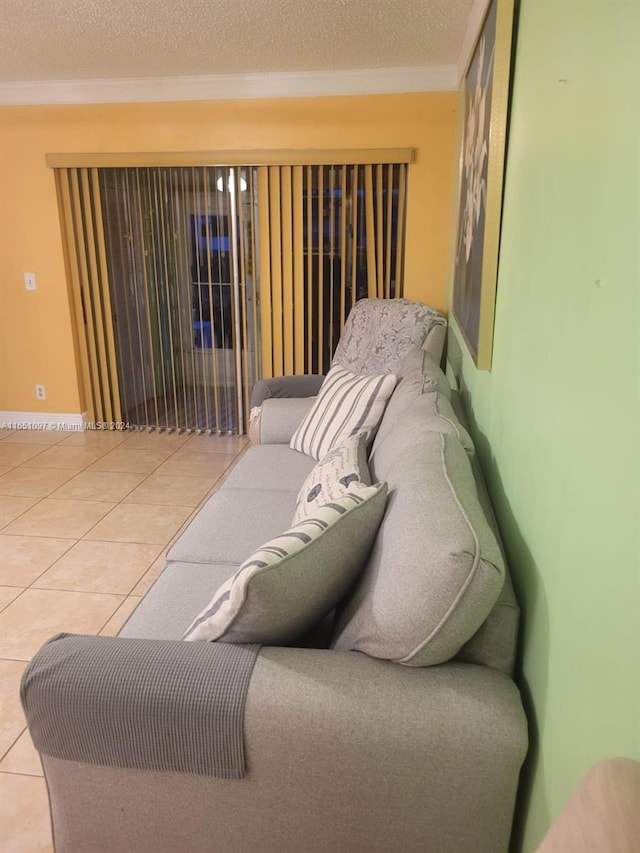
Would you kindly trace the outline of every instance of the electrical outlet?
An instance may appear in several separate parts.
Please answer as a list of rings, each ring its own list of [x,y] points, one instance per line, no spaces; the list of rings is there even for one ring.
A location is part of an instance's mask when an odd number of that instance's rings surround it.
[[[35,393],[36,399],[41,400],[45,400],[46,396],[45,385],[35,385]]]

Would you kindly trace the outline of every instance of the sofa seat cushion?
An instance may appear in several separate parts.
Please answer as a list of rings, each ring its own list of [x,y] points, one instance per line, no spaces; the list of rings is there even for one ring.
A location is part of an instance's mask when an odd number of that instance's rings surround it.
[[[388,474],[389,496],[387,511],[365,570],[337,619],[333,647],[342,650],[356,650],[411,666],[427,666],[450,660],[482,625],[496,603],[504,582],[505,569],[500,548],[479,501],[468,454],[456,437],[426,430],[411,446],[408,442],[390,464]]]
[[[290,443],[291,448],[319,460],[345,439],[360,432],[367,432],[371,441],[381,419],[387,402],[396,384],[396,376],[392,374],[360,376],[334,363],[324,381],[313,406],[292,436]]]
[[[167,559],[171,561],[203,563],[241,563],[265,541],[289,528],[296,504],[297,493],[272,489],[262,489],[230,488],[225,486],[210,497],[167,553]]]
[[[387,492],[386,484],[347,494],[334,502],[318,508],[314,514],[258,548],[217,591],[210,602],[194,620],[184,636],[186,640],[218,641],[232,643],[284,644],[295,640],[325,617],[354,582],[368,556],[384,511]]]
[[[143,638],[165,640],[180,640],[191,623],[195,614],[201,611],[217,588],[237,571],[237,564],[219,563],[187,563],[175,562],[168,564],[119,632],[119,636],[129,638]]]
[[[315,465],[315,460],[284,445],[278,444],[263,444],[249,448],[223,483],[223,488],[231,488],[275,490],[298,492],[301,484]]]
[[[292,523],[296,524],[304,518],[314,514],[319,507],[341,497],[351,488],[371,485],[367,456],[367,433],[360,433],[346,439],[318,462],[309,474],[298,493],[296,509]]]

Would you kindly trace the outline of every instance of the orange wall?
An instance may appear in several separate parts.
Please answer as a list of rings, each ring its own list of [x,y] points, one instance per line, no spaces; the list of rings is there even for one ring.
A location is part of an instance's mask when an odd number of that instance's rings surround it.
[[[19,107],[0,107],[0,411],[78,413],[80,408],[53,173],[45,164],[46,152],[170,151],[283,148],[340,148],[409,146],[416,149],[416,162],[409,172],[405,296],[425,301],[440,309],[445,309],[456,98],[454,93],[419,94],[270,100]],[[23,282],[24,271],[35,272],[39,290],[26,293]],[[34,384],[46,384],[47,400],[35,401]]]

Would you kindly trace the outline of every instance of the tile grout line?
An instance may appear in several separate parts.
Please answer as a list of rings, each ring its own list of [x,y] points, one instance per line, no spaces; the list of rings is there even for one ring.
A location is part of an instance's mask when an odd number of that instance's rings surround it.
[[[28,778],[44,778],[43,774],[30,774],[22,772],[8,770],[4,770],[0,769],[0,773],[4,775],[13,776],[20,776]]]
[[[32,509],[36,506],[41,502],[42,498],[37,498],[33,504],[18,515],[12,519],[0,528],[0,533],[2,533],[6,527],[7,527],[15,521],[22,517],[25,513]],[[2,496],[5,497],[13,497],[11,496]],[[4,534],[7,535],[12,535],[10,534]]]
[[[11,745],[3,752],[5,753],[0,754],[0,762],[2,762],[13,748],[17,742],[27,729],[29,727],[25,726],[11,743]],[[0,770],[0,772],[9,772],[4,770]]]
[[[21,513],[13,519],[6,524],[1,527],[0,528],[0,534],[7,527],[15,521],[16,521],[20,518],[27,512],[34,508],[40,503],[47,498],[45,497],[47,496],[43,497],[37,498],[35,503],[27,509],[26,509]],[[18,470],[19,469],[28,466],[24,466],[24,463],[30,460],[23,460],[25,461],[16,466],[14,470]],[[86,470],[88,466],[89,465],[85,465],[85,466],[79,469],[72,469],[74,470],[78,470],[79,473]],[[35,457],[36,456],[40,455],[39,453],[34,455],[34,457],[29,457],[30,459]],[[71,469],[61,469],[64,470],[73,470]],[[58,537],[61,538],[66,538],[68,537]],[[48,448],[44,447],[46,448],[44,449],[50,449]],[[68,538],[73,538],[74,537],[70,537]],[[89,463],[87,464],[91,464],[93,463]],[[7,497],[11,497],[13,496],[9,496]],[[102,455],[106,455],[106,452],[105,454]],[[96,461],[98,460],[93,460]],[[11,534],[6,534],[9,535]]]
[[[28,586],[23,588],[23,591],[32,587],[35,582],[44,574],[63,556],[67,554],[79,540],[69,539],[70,544],[59,557],[58,557],[39,574]],[[3,534],[0,529],[0,535],[13,536],[23,536],[20,534]],[[39,537],[42,538],[52,538],[66,539],[65,537]]]
[[[81,539],[85,539],[86,537],[103,519],[101,519],[95,523],[89,530],[85,531],[85,532],[81,538]],[[149,472],[146,478],[138,485],[142,485],[148,478],[154,472]],[[110,512],[118,506],[123,501],[120,501],[116,502],[114,507],[110,510],[108,511]],[[165,461],[168,461],[173,455],[176,451],[172,451]],[[138,543],[141,544],[158,544],[156,543]],[[159,465],[155,467],[160,467],[158,466],[164,463],[159,463]],[[109,513],[108,513],[102,518],[106,517]],[[136,472],[131,472],[134,473]],[[142,473],[144,472],[139,472]],[[89,541],[91,540],[86,540]]]
[[[42,588],[32,586],[41,577],[66,554],[77,544],[84,539],[85,536],[99,524],[102,519],[100,519],[86,531],[80,539],[73,537],[69,537],[70,544],[69,546],[60,557],[56,558],[56,560],[41,572],[35,580],[27,587],[23,588],[19,595],[0,610],[2,612],[11,604],[23,596],[27,589],[40,589]],[[130,589],[129,593],[123,595],[122,599],[115,609],[97,633],[100,633],[123,605],[128,597],[130,597],[131,593],[149,570],[155,561],[156,557],[149,562],[144,570],[137,579]],[[57,469],[60,470],[76,470],[79,474],[87,471],[89,467],[105,455],[112,451],[106,451],[104,454],[86,465],[80,469]],[[44,500],[49,498],[47,496],[38,498],[35,503],[25,511],[25,513],[32,509]],[[77,590],[44,590],[47,591],[72,592],[80,592],[86,594],[102,594],[100,593],[89,593],[85,591]],[[138,485],[142,485],[154,472],[149,472]],[[114,503],[114,507],[105,514],[107,515],[121,503],[122,503],[122,499]],[[24,513],[21,514],[8,523],[9,525],[21,517]],[[161,544],[159,543],[126,543],[129,544]],[[134,486],[125,496],[126,498],[137,486]],[[16,470],[22,467],[27,468],[29,466],[16,465]],[[165,461],[171,458],[176,451],[173,451]],[[49,536],[40,538],[67,538],[65,537],[50,537]],[[113,540],[95,540],[98,541],[106,541],[110,542]],[[115,473],[132,473],[130,472],[112,472]],[[7,535],[23,535],[21,534],[4,534]],[[0,528],[0,533],[2,532],[2,528]],[[45,469],[49,471],[53,469]],[[52,491],[56,491],[55,487]],[[61,501],[65,499],[57,499]],[[84,540],[88,542],[92,540]],[[162,462],[158,464],[163,464]]]
[[[28,587],[12,587],[15,588],[19,588],[21,591],[17,596],[5,605],[0,608],[0,613],[4,612],[7,608],[21,597],[24,593]],[[1,586],[10,586],[5,584],[4,584]],[[0,658],[1,660],[5,658]]]
[[[66,590],[38,587],[32,587],[31,586],[23,588],[23,592],[29,591],[52,592],[58,592],[66,594],[69,593],[76,593],[80,595],[89,595],[112,596],[123,598],[128,597],[129,593],[119,593],[97,592],[76,589],[70,590]],[[17,600],[19,596],[13,600]],[[7,659],[5,658],[0,658],[1,659]]]
[[[155,546],[156,543],[118,542],[111,540],[81,540],[75,540],[73,545],[57,558],[30,584],[28,588],[39,589],[49,591],[72,592],[90,592],[87,590],[65,590],[49,587],[39,587],[35,585],[38,580],[51,569],[76,545],[82,542],[98,543],[122,545],[143,546]],[[101,593],[91,592],[92,594],[109,594],[130,596],[135,588],[144,576],[161,554],[156,555],[146,566],[141,574],[127,593]],[[159,546],[161,549],[166,546]]]
[[[102,631],[103,631],[109,623],[116,615],[129,598],[134,597],[130,595],[125,596],[123,601],[119,604],[115,610],[104,623],[96,634],[96,636],[100,636]]]
[[[157,559],[161,556],[159,555],[155,559],[151,561],[145,570],[140,576],[136,582],[132,587],[130,592],[111,615],[102,626],[96,635],[100,635],[102,631],[104,631],[106,627],[109,623],[115,616],[121,608],[126,602],[126,599],[134,596],[131,596],[131,592],[140,582],[144,576],[151,567],[155,561]],[[140,482],[139,486],[143,485],[156,470],[155,468],[153,472],[149,472],[145,478]],[[176,451],[174,451],[168,456],[166,461],[172,457]],[[119,501],[115,506],[119,506],[123,501]],[[97,522],[92,529],[96,527],[99,522]],[[87,531],[83,537],[87,535],[90,531]],[[151,543],[138,543],[141,544],[153,544]],[[168,548],[168,546],[164,546],[162,547]],[[95,541],[101,541],[100,539]],[[139,597],[141,601],[142,597]]]

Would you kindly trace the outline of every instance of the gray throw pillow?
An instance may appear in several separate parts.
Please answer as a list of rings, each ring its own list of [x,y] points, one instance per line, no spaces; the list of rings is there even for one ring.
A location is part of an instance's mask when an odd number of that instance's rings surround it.
[[[194,621],[185,634],[185,640],[217,640],[230,643],[256,643],[276,645],[291,642],[315,625],[330,611],[354,582],[368,557],[384,512],[387,493],[386,483],[350,493],[323,507],[288,531],[266,543],[242,564],[234,576],[220,587],[209,604]]]

